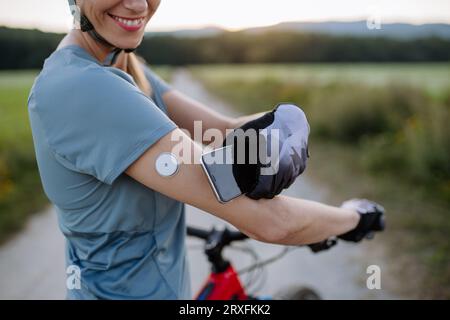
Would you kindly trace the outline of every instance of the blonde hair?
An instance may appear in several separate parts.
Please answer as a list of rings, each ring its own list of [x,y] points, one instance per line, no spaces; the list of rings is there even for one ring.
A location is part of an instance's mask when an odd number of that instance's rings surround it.
[[[151,86],[143,71],[142,66],[146,64],[145,60],[134,53],[126,54],[127,59],[126,64],[127,68],[127,72],[132,76],[137,85],[145,95],[151,96],[152,90]]]

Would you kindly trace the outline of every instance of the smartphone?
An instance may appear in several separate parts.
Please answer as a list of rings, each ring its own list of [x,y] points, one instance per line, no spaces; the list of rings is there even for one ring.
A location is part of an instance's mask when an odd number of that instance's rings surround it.
[[[201,158],[201,163],[216,196],[219,202],[224,203],[228,202],[242,195],[242,193],[233,175],[233,145],[223,147],[203,154]]]

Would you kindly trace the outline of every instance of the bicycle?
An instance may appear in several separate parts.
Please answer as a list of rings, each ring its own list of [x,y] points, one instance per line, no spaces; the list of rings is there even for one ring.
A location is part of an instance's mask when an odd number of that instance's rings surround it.
[[[317,292],[310,288],[298,286],[286,289],[279,293],[273,297],[268,297],[254,296],[248,293],[244,284],[243,286],[240,276],[245,273],[263,269],[267,265],[280,259],[290,251],[297,248],[307,246],[301,246],[290,248],[286,247],[282,252],[264,261],[258,262],[255,250],[247,249],[247,253],[253,254],[256,262],[252,265],[238,272],[229,261],[224,258],[222,253],[225,248],[231,246],[232,243],[245,241],[248,237],[244,234],[238,231],[234,231],[230,230],[226,227],[220,230],[213,228],[210,231],[193,227],[187,227],[187,235],[201,239],[205,241],[204,252],[208,259],[211,265],[211,272],[204,284],[196,295],[196,300],[258,300],[270,298],[288,300],[319,300],[320,296]],[[308,245],[312,252],[317,253],[329,249],[337,244],[337,238],[331,238],[315,244]]]

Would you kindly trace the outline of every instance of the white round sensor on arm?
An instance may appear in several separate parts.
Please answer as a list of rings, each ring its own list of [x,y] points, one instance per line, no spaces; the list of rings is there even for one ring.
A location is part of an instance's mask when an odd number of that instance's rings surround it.
[[[155,168],[159,175],[163,177],[169,177],[173,176],[177,173],[179,168],[179,164],[177,159],[176,156],[171,153],[167,152],[164,152],[159,155],[156,160],[155,164]]]

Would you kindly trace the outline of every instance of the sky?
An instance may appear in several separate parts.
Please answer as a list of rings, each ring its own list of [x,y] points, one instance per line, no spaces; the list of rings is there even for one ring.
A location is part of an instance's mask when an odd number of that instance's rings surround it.
[[[450,0],[308,0],[228,0],[224,1],[216,0],[161,0],[161,5],[147,27],[147,31],[156,31],[171,30],[209,26],[217,26],[231,30],[237,30],[249,27],[270,25],[285,21],[300,21],[304,22],[319,21],[344,21],[365,20],[376,16],[382,23],[397,22],[406,22],[416,24],[435,22],[450,23]],[[37,28],[46,31],[66,32],[71,25],[71,17],[68,7],[67,0],[0,0],[0,24],[12,27]]]

